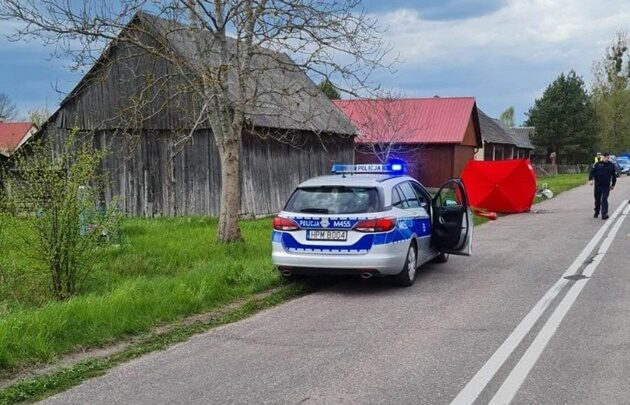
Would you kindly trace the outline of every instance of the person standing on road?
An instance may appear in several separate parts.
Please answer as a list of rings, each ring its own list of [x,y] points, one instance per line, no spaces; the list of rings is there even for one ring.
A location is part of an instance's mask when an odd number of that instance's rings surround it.
[[[598,218],[601,208],[602,219],[605,220],[609,218],[608,213],[608,196],[610,191],[613,190],[616,184],[616,173],[614,165],[609,159],[609,153],[604,153],[601,161],[594,163],[589,173],[589,183],[594,186],[594,195],[595,201],[594,214],[594,218]]]

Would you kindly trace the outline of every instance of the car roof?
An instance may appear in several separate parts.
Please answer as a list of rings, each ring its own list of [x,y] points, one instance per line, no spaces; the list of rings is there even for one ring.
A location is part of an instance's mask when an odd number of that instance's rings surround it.
[[[337,175],[332,175],[316,177],[301,183],[298,187],[302,188],[305,187],[332,186],[353,186],[364,187],[391,186],[407,180],[415,180],[409,176],[403,175],[377,174],[339,174]]]

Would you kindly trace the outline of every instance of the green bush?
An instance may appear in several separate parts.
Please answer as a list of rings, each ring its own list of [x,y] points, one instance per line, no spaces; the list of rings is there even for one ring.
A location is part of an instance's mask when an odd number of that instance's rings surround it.
[[[66,299],[80,291],[83,282],[91,268],[90,264],[101,251],[100,245],[113,234],[117,237],[115,214],[112,210],[98,210],[99,198],[103,180],[97,173],[104,152],[94,150],[89,142],[81,142],[73,132],[58,151],[48,143],[37,141],[32,142],[14,157],[15,168],[3,176],[9,192],[5,196],[2,203],[4,227],[11,235],[15,248],[20,254],[33,260],[36,269],[47,274],[50,281],[50,288],[57,299]]]

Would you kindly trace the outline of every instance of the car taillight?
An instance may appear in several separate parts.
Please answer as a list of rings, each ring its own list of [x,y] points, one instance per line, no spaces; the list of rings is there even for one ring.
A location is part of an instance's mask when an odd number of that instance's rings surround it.
[[[359,222],[355,225],[354,230],[360,232],[387,232],[393,230],[396,225],[396,218],[378,218],[376,219],[364,220]]]
[[[274,230],[288,231],[292,231],[300,229],[297,223],[294,221],[290,219],[281,217],[275,217],[273,221],[273,226]]]

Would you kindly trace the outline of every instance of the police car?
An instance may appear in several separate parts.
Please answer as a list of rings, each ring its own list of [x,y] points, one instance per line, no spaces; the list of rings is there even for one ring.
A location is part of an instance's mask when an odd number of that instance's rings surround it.
[[[367,278],[375,276],[393,276],[400,285],[409,286],[414,283],[417,268],[430,261],[446,262],[449,254],[470,256],[472,252],[473,225],[464,184],[458,179],[447,181],[433,197],[417,180],[405,174],[406,168],[401,162],[379,165],[333,165],[333,175],[314,178],[301,183],[292,194],[284,208],[273,221],[272,248],[272,261],[283,276],[322,274],[355,274]]]

